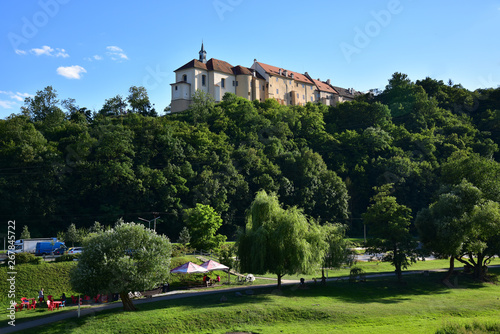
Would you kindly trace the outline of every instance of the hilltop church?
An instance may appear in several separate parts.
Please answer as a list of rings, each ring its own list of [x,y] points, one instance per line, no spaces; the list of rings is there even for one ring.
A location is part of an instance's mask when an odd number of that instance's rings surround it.
[[[199,52],[199,59],[194,59],[174,71],[176,80],[171,86],[172,93],[171,112],[180,112],[188,109],[191,103],[193,94],[199,89],[213,97],[216,102],[220,102],[225,93],[229,92],[246,99],[263,101],[269,98],[273,98],[283,105],[304,105],[308,102],[319,102],[326,105],[334,105],[339,102],[352,100],[360,93],[352,89],[345,89],[331,85],[330,79],[324,82],[319,79],[312,79],[307,72],[303,74],[282,68],[261,63],[254,59],[253,65],[249,68],[238,65],[234,66],[224,61],[213,58],[207,61],[207,55],[203,43]]]

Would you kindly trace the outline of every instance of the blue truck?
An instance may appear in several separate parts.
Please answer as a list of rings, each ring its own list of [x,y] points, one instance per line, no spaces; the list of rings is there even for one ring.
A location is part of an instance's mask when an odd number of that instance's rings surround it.
[[[36,246],[35,255],[39,256],[42,255],[47,255],[49,254],[58,253],[58,249],[65,248],[65,246],[64,242],[38,242]]]

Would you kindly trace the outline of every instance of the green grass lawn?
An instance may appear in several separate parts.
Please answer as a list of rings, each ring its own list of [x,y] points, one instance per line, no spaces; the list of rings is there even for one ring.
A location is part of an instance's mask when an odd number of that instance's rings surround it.
[[[435,333],[439,331],[445,333],[466,332],[464,327],[481,327],[476,333],[498,333],[500,329],[499,311],[500,307],[500,285],[473,282],[468,276],[460,274],[458,278],[459,287],[451,290],[440,283],[441,273],[432,273],[428,276],[420,275],[406,276],[404,285],[397,283],[394,278],[369,279],[366,283],[349,283],[345,281],[332,281],[325,286],[309,284],[305,289],[290,285],[277,292],[273,287],[254,290],[254,295],[236,296],[234,292],[223,292],[219,294],[156,302],[140,305],[138,312],[125,312],[118,310],[99,312],[87,317],[65,321],[25,331],[27,333],[135,333],[223,333],[235,331],[261,333]],[[500,270],[495,268],[490,271],[499,276]],[[220,302],[223,295],[227,298],[227,302]]]
[[[389,272],[394,272],[394,268],[390,263],[375,261],[369,262],[359,262],[354,265],[364,270],[368,274],[382,273]],[[449,260],[433,260],[431,261],[419,261],[402,272],[440,269],[449,269]],[[332,277],[349,276],[350,270],[352,268],[346,267],[339,269],[331,269],[325,270],[325,275],[330,278]],[[317,270],[313,274],[307,275],[285,275],[282,280],[298,280],[302,277],[308,280],[312,279],[314,277],[321,278],[321,270]],[[494,258],[490,264],[491,265],[500,265],[500,258]],[[257,276],[271,278],[276,278],[276,275],[272,274],[257,275]],[[455,270],[463,267],[464,266],[456,261],[455,264]]]

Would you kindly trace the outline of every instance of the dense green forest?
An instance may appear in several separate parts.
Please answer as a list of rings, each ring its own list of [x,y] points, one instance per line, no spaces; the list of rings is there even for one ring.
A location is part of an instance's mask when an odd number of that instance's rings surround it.
[[[342,103],[334,107],[310,103],[305,106],[281,106],[275,100],[251,101],[229,94],[217,104],[202,94],[196,94],[191,110],[181,113],[158,116],[143,87],[131,87],[128,97],[117,96],[106,100],[101,110],[93,111],[77,105],[74,99],[61,100],[50,85],[27,99],[20,112],[0,121],[0,213],[2,221],[16,220],[18,235],[26,224],[34,237],[54,236],[74,222],[78,228],[91,227],[96,220],[105,225],[112,224],[119,218],[138,222],[138,217],[152,219],[155,213],[160,216],[156,230],[175,241],[184,225],[183,212],[199,203],[210,205],[224,220],[220,232],[233,240],[238,226],[244,226],[245,213],[259,189],[276,193],[284,206],[296,206],[320,222],[337,222],[349,225],[349,236],[363,235],[363,215],[375,193],[373,187],[393,183],[392,196],[412,211],[412,233],[416,234],[413,221],[417,213],[434,201],[442,187],[459,183],[465,178],[484,192],[490,200],[500,202],[500,88],[482,89],[472,92],[460,86],[428,78],[414,82],[402,73],[395,73],[382,92],[360,96],[356,101]]]

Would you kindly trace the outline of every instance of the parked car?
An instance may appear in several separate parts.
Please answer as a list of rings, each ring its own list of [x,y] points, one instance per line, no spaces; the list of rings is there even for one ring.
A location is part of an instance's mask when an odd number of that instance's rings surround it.
[[[68,250],[67,254],[79,254],[83,252],[83,247],[73,247]]]
[[[68,249],[67,247],[63,246],[61,247],[60,247],[55,250],[54,251],[54,255],[61,255],[65,254],[65,253]]]

